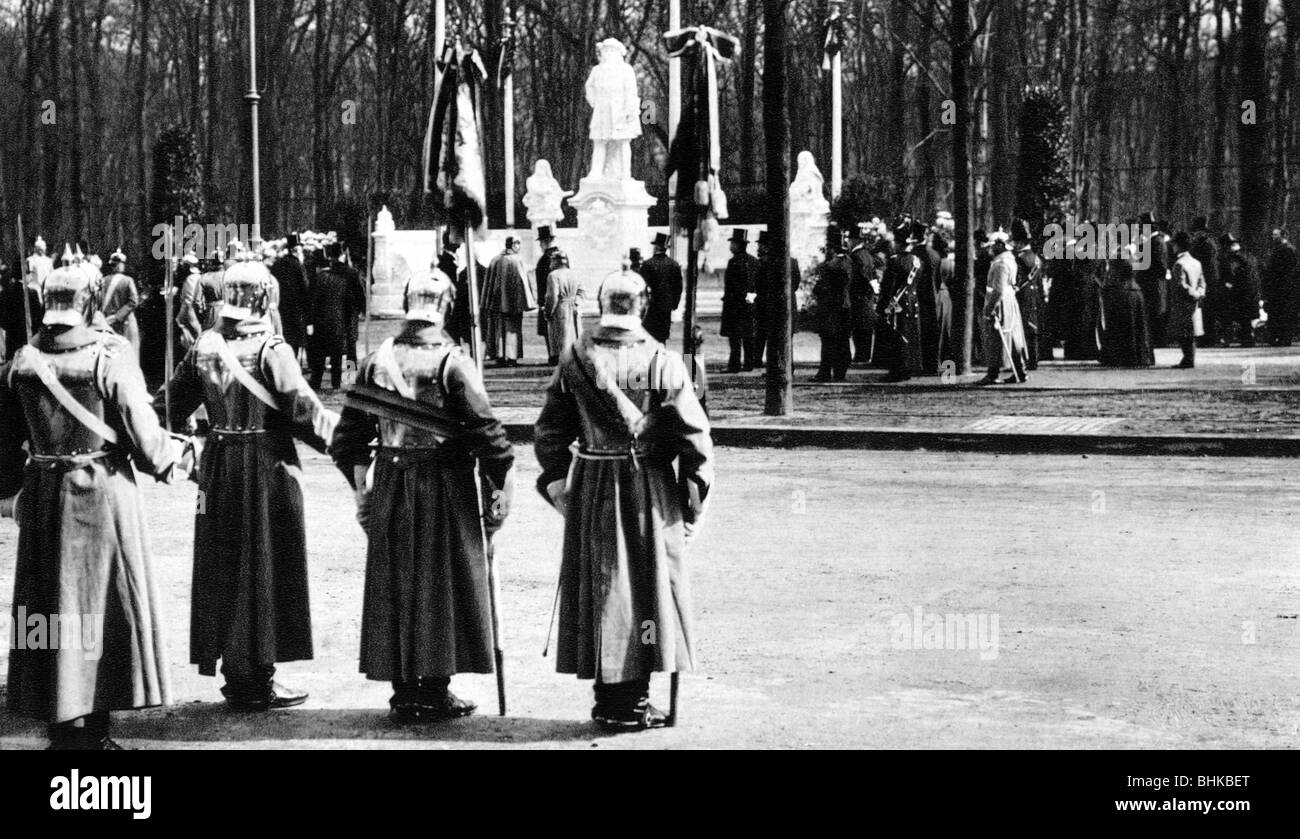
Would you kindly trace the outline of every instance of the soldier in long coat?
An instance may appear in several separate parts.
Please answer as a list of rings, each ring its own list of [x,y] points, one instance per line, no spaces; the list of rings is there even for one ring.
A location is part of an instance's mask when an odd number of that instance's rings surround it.
[[[640,271],[648,286],[649,298],[644,324],[646,330],[659,342],[668,342],[671,331],[672,313],[680,303],[683,290],[683,268],[667,254],[669,238],[663,233],[657,233],[652,243],[653,255],[642,264]]]
[[[916,298],[919,313],[921,368],[920,373],[927,375],[937,375],[939,371],[939,350],[943,325],[940,318],[936,288],[941,257],[930,241],[929,231],[923,222],[913,222],[911,236],[916,242],[911,251],[920,261],[921,267],[915,284]],[[950,310],[948,327],[950,332],[951,315]]]
[[[1009,249],[1008,235],[1004,232],[998,230],[989,237],[994,253],[987,279],[985,303],[982,315],[985,325],[985,360],[988,368],[983,384],[996,384],[1001,369],[1009,364],[1013,375],[1002,382],[1008,384],[1025,382],[1028,352],[1016,291],[1017,261]]]
[[[542,319],[548,322],[546,339],[550,356],[557,360],[563,350],[578,340],[582,333],[582,304],[586,297],[581,280],[570,268],[567,254],[557,248],[552,251],[552,264],[547,273],[547,285],[544,299]]]
[[[653,339],[640,324],[647,293],[641,277],[627,269],[604,280],[600,291],[601,325],[563,353],[535,429],[535,449],[542,471],[536,486],[566,520],[560,576],[557,671],[595,680],[594,720],[607,730],[635,730],[663,725],[666,718],[648,703],[650,673],[690,670],[694,662],[693,620],[686,560],[687,542],[699,528],[713,477],[713,449],[709,425],[682,357]],[[576,463],[571,445],[577,441]]]
[[[724,277],[720,334],[729,339],[730,349],[728,372],[752,371],[756,365],[754,339],[756,327],[755,302],[758,295],[758,260],[747,252],[748,240],[746,231],[742,228],[735,228],[730,243],[731,250],[733,255],[727,264]]]
[[[275,279],[260,261],[236,261],[224,274],[224,298],[218,326],[203,333],[177,367],[168,388],[155,396],[155,410],[165,416],[169,398],[173,425],[182,421],[203,404],[212,426],[198,472],[199,498],[195,528],[190,646],[192,662],[202,675],[214,676],[218,659],[226,682],[222,692],[232,710],[262,710],[300,705],[307,697],[274,681],[277,663],[311,659],[313,654],[307,578],[301,467],[294,441],[298,439],[323,453],[339,417],[325,408],[304,379],[294,351],[270,326],[268,290]]]
[[[500,423],[494,416],[476,363],[443,329],[452,304],[453,285],[444,273],[436,270],[431,277],[413,279],[406,290],[404,328],[364,360],[331,444],[330,454],[356,493],[359,519],[368,537],[365,590],[361,631],[361,671],[370,679],[392,682],[394,693],[389,705],[399,722],[432,721],[471,714],[476,706],[450,693],[450,678],[457,673],[493,673],[493,644],[487,568],[491,538],[507,517],[512,495],[513,450]]]
[[[1180,232],[1173,237],[1175,260],[1171,270],[1169,317],[1167,323],[1167,338],[1178,343],[1184,355],[1175,368],[1188,369],[1195,366],[1196,339],[1205,335],[1201,305],[1206,296],[1206,282],[1201,263],[1190,253],[1194,240],[1185,232]]]
[[[112,254],[109,261],[109,273],[105,276],[102,310],[108,325],[116,332],[124,337],[133,349],[138,361],[140,346],[140,333],[135,311],[140,304],[140,295],[134,279],[125,273],[125,255],[119,250]]]
[[[922,372],[922,355],[919,305],[917,300],[916,287],[922,275],[922,262],[912,249],[920,242],[919,234],[911,222],[905,220],[894,228],[894,254],[887,263],[877,307],[878,311],[877,347],[889,369],[888,381],[898,382],[905,381]]]
[[[1154,229],[1148,240],[1150,264],[1137,272],[1137,282],[1142,291],[1149,321],[1149,331],[1153,347],[1164,346],[1164,323],[1168,310],[1169,237],[1163,230]],[[1148,211],[1139,216],[1139,224],[1156,226],[1154,214]]]
[[[47,721],[52,749],[117,749],[109,735],[109,712],[169,704],[169,673],[142,499],[136,481],[137,470],[167,482],[180,455],[179,447],[160,427],[150,405],[144,379],[130,346],[118,335],[91,329],[92,294],[90,278],[80,265],[66,265],[46,275],[43,323],[36,337],[0,369],[0,496],[4,514],[15,518],[20,528],[13,605],[15,644],[10,653],[6,703],[10,712]],[[30,618],[55,619],[79,617],[81,631],[72,637],[34,636]]]

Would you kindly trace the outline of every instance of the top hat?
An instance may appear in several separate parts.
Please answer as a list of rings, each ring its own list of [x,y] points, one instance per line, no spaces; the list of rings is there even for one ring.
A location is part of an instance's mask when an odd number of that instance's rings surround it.
[[[642,258],[641,252],[639,248],[630,248],[628,257],[631,262],[635,263],[641,260]]]
[[[826,242],[828,246],[833,246],[837,248],[842,248],[844,237],[843,232],[837,223],[832,222],[827,225],[826,232]]]
[[[744,245],[748,245],[747,231],[743,228],[738,227],[733,229],[733,232],[730,241],[732,243],[739,243]]]
[[[340,243],[336,242],[332,242],[325,245],[324,250],[325,257],[330,260],[338,260],[342,255],[342,247]]]
[[[286,242],[285,247],[290,250],[300,246],[301,242],[298,233],[289,233],[286,237]]]
[[[553,234],[552,229],[549,225],[543,225],[538,228],[537,233],[537,237],[538,241],[552,240],[555,238]]]
[[[669,242],[669,238],[667,234],[663,232],[657,232],[655,235],[651,243],[654,248],[666,248]]]

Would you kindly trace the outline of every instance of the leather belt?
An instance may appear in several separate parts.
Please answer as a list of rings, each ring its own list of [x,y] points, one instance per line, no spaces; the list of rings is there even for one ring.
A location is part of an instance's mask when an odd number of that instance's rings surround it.
[[[48,471],[70,470],[83,467],[93,462],[107,457],[113,454],[114,450],[102,449],[97,451],[62,455],[36,454],[29,455],[29,463]]]

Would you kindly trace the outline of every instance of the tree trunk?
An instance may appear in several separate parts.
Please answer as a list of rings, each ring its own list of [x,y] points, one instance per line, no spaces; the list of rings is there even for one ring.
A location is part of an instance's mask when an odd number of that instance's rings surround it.
[[[71,127],[63,126],[63,132],[70,162],[70,195],[73,227],[72,238],[79,239],[87,236],[82,147],[82,84],[83,64],[82,57],[86,52],[82,43],[82,33],[84,22],[84,8],[80,2],[73,2],[69,8],[69,22],[71,86],[70,109]]]
[[[764,0],[764,36],[763,113],[766,136],[765,147],[768,233],[770,244],[770,258],[779,266],[788,266],[790,258],[789,221],[790,139],[787,74],[788,33],[784,0]],[[772,341],[768,362],[765,408],[766,415],[785,416],[792,411],[792,382],[791,283],[784,280],[771,289],[772,303],[769,307],[769,336]]]
[[[1266,69],[1266,33],[1263,2],[1245,2],[1241,12],[1239,76],[1242,100],[1255,103],[1254,121],[1238,118],[1238,138],[1240,169],[1240,188],[1241,228],[1243,248],[1257,256],[1265,253],[1269,187],[1265,157],[1267,125],[1268,83]]]
[[[950,15],[951,39],[951,93],[956,106],[951,147],[954,184],[954,210],[955,232],[954,281],[965,289],[963,305],[957,320],[960,352],[957,362],[959,375],[970,372],[974,319],[975,280],[973,269],[973,220],[970,197],[970,157],[969,142],[971,113],[968,86],[971,47],[970,36],[969,0],[953,0]]]
[[[758,19],[760,15],[758,10],[759,0],[745,0],[745,22],[740,65],[740,74],[738,95],[740,124],[739,129],[739,159],[742,167],[739,180],[743,183],[751,182],[754,175],[753,169],[755,161],[754,101],[756,82],[756,54]]]
[[[138,236],[146,236],[151,226],[148,195],[148,143],[146,103],[147,99],[149,64],[150,30],[152,5],[151,0],[140,0],[140,47],[138,59],[136,82],[136,115],[135,125],[137,148],[136,172],[138,205]]]

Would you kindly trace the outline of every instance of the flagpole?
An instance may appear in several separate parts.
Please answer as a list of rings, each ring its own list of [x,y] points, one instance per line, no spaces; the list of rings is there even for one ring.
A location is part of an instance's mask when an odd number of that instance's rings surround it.
[[[681,58],[670,56],[668,64],[668,134],[670,151],[676,134],[680,120],[681,108]],[[677,173],[669,177],[668,190],[669,255],[676,261],[678,255],[677,233],[678,229],[675,191]],[[681,0],[669,0],[669,31],[675,31],[681,28]]]
[[[831,117],[832,121],[831,142],[831,191],[832,199],[837,198],[841,191],[843,175],[842,162],[842,49],[837,49],[831,59]],[[843,0],[830,0],[830,15],[833,21],[841,15],[840,7]]]
[[[373,293],[373,244],[374,222],[373,214],[368,212],[367,217],[367,247],[365,281],[366,297],[365,324],[365,352],[368,357],[371,351],[371,316]]]
[[[25,252],[25,240],[22,217],[19,213],[16,217],[16,224],[18,240],[18,252],[20,263],[18,267],[19,273],[19,280],[24,308],[26,335],[26,340],[30,341],[33,330],[31,306],[28,290],[27,277],[28,258]]]
[[[165,284],[164,288],[165,324],[165,365],[164,378],[165,426],[168,432],[172,431],[172,420],[170,384],[174,367],[174,334],[173,301],[175,290],[175,265],[173,257],[173,249],[175,245],[175,228],[169,225],[164,231]]]
[[[507,228],[513,230],[515,226],[515,168],[513,72],[508,72],[503,81],[502,99],[503,103],[504,184],[505,210],[505,219]],[[504,24],[506,32],[505,40],[513,42],[515,22],[507,7]],[[513,60],[506,51],[513,49],[512,45],[503,43],[500,61]],[[513,68],[506,67],[507,72]]]

